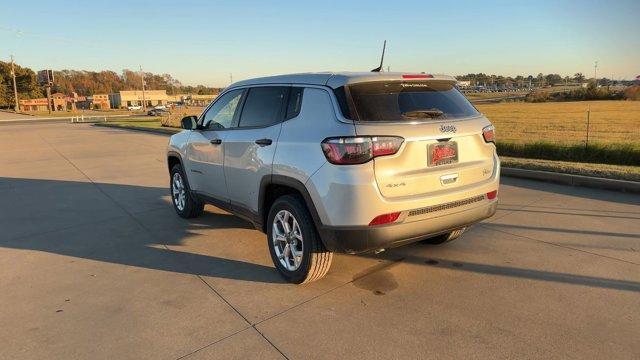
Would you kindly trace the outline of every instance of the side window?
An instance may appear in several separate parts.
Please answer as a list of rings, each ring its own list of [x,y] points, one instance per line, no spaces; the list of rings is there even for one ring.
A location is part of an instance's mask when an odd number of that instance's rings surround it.
[[[290,92],[287,109],[286,118],[287,120],[295,117],[299,115],[301,108],[303,92],[303,88],[299,87],[292,87]]]
[[[230,91],[223,95],[214,104],[203,116],[202,124],[204,128],[213,130],[218,129],[226,129],[231,127],[233,122],[234,117],[242,96],[243,90],[239,89]]]
[[[285,103],[285,99],[288,92],[288,87],[283,87],[270,86],[266,87],[255,87],[250,89],[244,104],[238,127],[257,127],[268,126],[280,122],[282,117],[283,104]]]

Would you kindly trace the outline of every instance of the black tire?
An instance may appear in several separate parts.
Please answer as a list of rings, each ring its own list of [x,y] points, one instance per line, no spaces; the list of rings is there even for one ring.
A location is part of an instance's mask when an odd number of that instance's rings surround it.
[[[193,197],[186,177],[180,164],[177,164],[172,167],[170,174],[170,193],[174,209],[179,216],[183,218],[195,218],[202,214],[204,208],[204,204]],[[184,187],[184,206],[178,206],[178,202],[176,194],[174,192],[174,178],[178,173]]]
[[[462,235],[466,229],[466,228],[457,229],[451,232],[439,235],[429,238],[420,241],[424,244],[437,245],[452,241],[456,239]]]
[[[270,208],[267,221],[267,238],[269,250],[275,267],[288,282],[299,284],[308,283],[319,279],[325,276],[331,266],[333,254],[325,248],[318,234],[310,214],[302,198],[296,195],[285,195],[278,198]],[[281,262],[276,253],[276,247],[273,234],[274,220],[282,210],[288,211],[298,223],[302,237],[302,257],[299,267],[294,270],[287,269]]]

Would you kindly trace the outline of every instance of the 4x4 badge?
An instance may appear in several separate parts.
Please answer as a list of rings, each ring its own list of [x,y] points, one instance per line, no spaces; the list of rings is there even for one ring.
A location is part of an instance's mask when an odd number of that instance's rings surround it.
[[[454,125],[440,125],[440,131],[443,133],[453,132],[454,134],[457,130],[457,127]]]

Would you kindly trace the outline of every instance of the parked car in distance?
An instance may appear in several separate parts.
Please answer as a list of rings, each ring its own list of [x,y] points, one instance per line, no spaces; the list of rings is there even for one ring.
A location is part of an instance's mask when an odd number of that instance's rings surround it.
[[[153,107],[153,109],[160,110],[165,110],[167,107],[165,105],[159,104],[161,105],[157,105]]]
[[[198,117],[190,116],[182,119],[183,131],[170,137],[167,153],[173,207],[180,217],[189,218],[200,216],[207,202],[249,221],[266,236],[273,264],[285,279],[293,283],[306,283],[322,278],[329,270],[334,252],[351,253],[376,252],[418,241],[439,245],[458,238],[469,226],[493,215],[496,211],[500,164],[496,151],[493,125],[455,88],[456,78],[442,75],[368,72],[364,73],[319,73],[286,75],[248,80],[232,84]]]
[[[147,112],[147,115],[152,116],[165,116],[170,115],[170,112],[168,110],[162,109],[152,109]]]
[[[130,105],[126,107],[128,108],[127,109],[131,111],[136,110],[141,110],[142,108],[142,106],[140,105]]]

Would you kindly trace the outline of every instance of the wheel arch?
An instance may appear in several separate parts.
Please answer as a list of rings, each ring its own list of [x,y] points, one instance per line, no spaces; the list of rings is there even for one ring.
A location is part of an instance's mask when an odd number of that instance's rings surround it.
[[[267,229],[267,217],[272,204],[279,197],[288,194],[297,194],[301,197],[310,213],[315,226],[318,231],[322,228],[322,224],[316,208],[308,191],[305,185],[300,181],[291,177],[282,175],[270,175],[262,178],[260,188],[258,210],[259,217],[262,221],[260,229],[266,233]]]
[[[174,151],[169,151],[167,154],[167,159],[168,171],[170,172],[172,169],[176,164],[180,164],[184,170],[184,165],[180,154]]]

